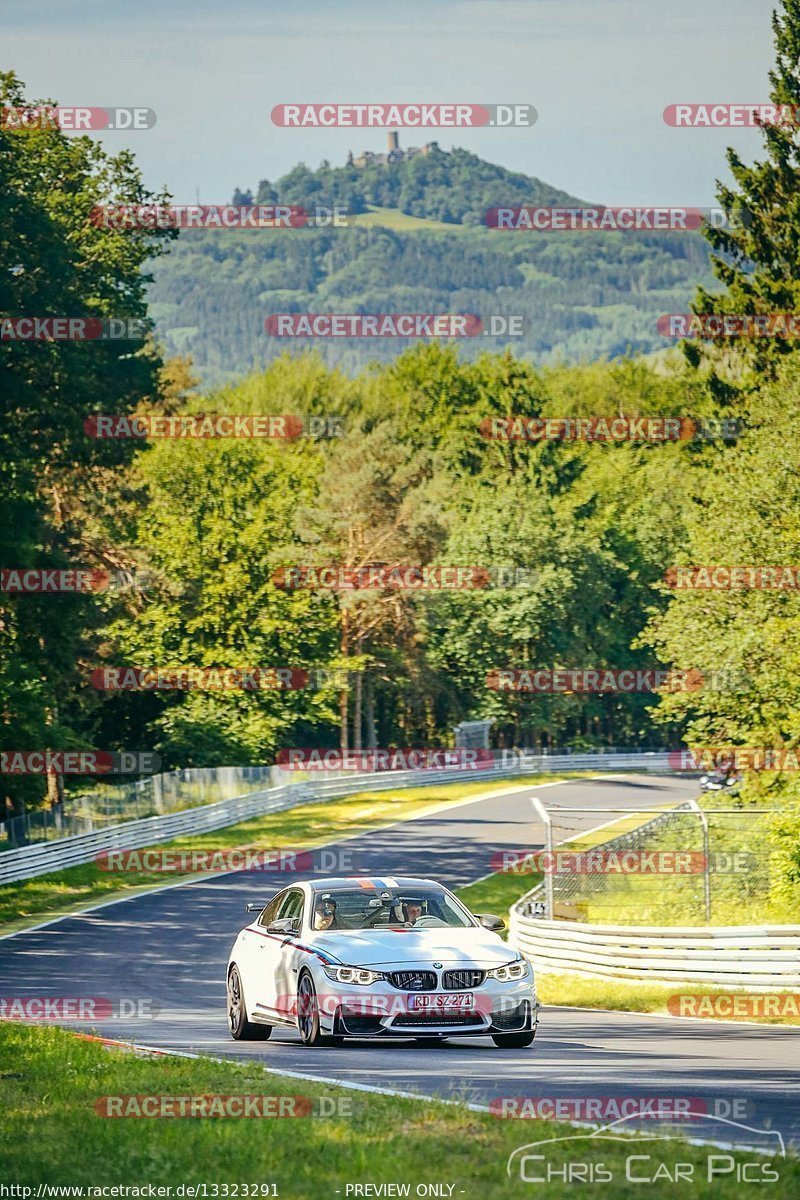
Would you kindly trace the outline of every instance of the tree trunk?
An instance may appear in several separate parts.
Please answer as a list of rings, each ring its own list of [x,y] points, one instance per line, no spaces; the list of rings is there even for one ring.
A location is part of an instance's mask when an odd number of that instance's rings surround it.
[[[359,669],[355,674],[354,703],[353,732],[353,741],[354,749],[357,753],[362,750],[362,690],[363,672]]]
[[[61,774],[56,772],[49,772],[47,775],[47,792],[50,809],[59,814],[63,812],[64,794],[64,789],[63,778]]]
[[[375,717],[374,678],[368,674],[366,678],[365,697],[365,706],[367,749],[373,751],[377,749],[377,735]]]
[[[348,681],[346,664],[349,656],[349,613],[347,608],[342,607],[340,650],[344,666],[345,676],[343,686],[340,692],[339,699],[340,725],[340,749],[343,756],[347,756],[349,749],[348,726]]]

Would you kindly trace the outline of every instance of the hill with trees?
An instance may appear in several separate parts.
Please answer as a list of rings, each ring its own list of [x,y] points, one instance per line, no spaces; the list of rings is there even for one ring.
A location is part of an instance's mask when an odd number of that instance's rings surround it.
[[[343,206],[352,214],[366,213],[371,207],[399,210],[409,215],[455,225],[482,226],[488,209],[501,205],[581,205],[583,201],[536,178],[510,171],[459,148],[447,152],[436,146],[427,153],[385,164],[369,163],[362,167],[350,166],[333,167],[325,160],[316,171],[301,163],[275,182],[261,180],[255,192],[235,190],[234,203],[276,203],[304,206]]]
[[[672,344],[656,328],[659,315],[685,311],[697,283],[711,284],[708,243],[697,233],[509,232],[486,228],[487,210],[500,205],[581,206],[581,201],[535,178],[509,172],[462,150],[438,151],[388,166],[296,168],[274,183],[262,181],[255,193],[236,190],[235,201],[331,208],[339,205],[356,215],[353,227],[187,231],[168,255],[154,264],[149,309],[168,352],[190,355],[204,384],[214,386],[266,367],[288,344],[265,333],[264,320],[274,312],[469,312],[485,318],[493,314],[522,317],[522,335],[461,340],[461,353],[466,359],[510,344],[516,356],[543,365],[657,352]],[[353,373],[374,361],[388,363],[410,345],[403,339],[314,339],[322,360]],[[430,225],[408,229],[401,219]],[[291,343],[295,349],[308,349],[308,339]]]

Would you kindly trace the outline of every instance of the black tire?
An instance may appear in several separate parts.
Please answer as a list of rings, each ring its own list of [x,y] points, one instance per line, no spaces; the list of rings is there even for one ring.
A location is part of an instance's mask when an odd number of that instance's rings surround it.
[[[491,1035],[496,1047],[509,1049],[519,1049],[528,1047],[533,1043],[535,1036],[535,1028],[534,1030],[504,1034],[495,1034]]]
[[[343,1044],[344,1038],[340,1036],[332,1036],[323,1034],[321,1030],[316,990],[312,977],[308,971],[303,971],[298,980],[297,1005],[297,1017],[298,1029],[303,1044],[309,1046],[326,1046],[337,1047]]]
[[[229,1031],[234,1040],[257,1041],[267,1040],[272,1034],[272,1026],[253,1023],[248,1019],[242,983],[238,968],[235,964],[230,967],[227,983],[227,1010]]]

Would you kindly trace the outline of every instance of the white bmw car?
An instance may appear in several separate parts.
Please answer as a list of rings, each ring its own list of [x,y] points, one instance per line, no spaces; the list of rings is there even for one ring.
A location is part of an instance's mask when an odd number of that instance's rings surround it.
[[[511,948],[494,932],[504,924],[498,916],[473,916],[447,888],[426,878],[327,878],[295,884],[279,892],[264,908],[250,903],[248,911],[259,913],[238,935],[229,958],[227,976],[228,1022],[233,1039],[267,1039],[274,1027],[297,1029],[305,1045],[341,1045],[344,1038],[411,1037],[441,1042],[446,1036],[490,1036],[498,1047],[519,1048],[530,1046],[535,1036],[539,1010],[531,964]]]

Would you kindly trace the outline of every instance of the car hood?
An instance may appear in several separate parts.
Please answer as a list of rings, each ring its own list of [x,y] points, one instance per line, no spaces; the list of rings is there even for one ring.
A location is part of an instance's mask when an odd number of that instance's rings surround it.
[[[330,932],[317,935],[311,944],[349,965],[400,968],[412,965],[430,966],[434,960],[447,964],[471,962],[490,967],[510,961],[516,953],[498,935],[482,928],[449,928],[421,930],[375,930],[360,932]]]

